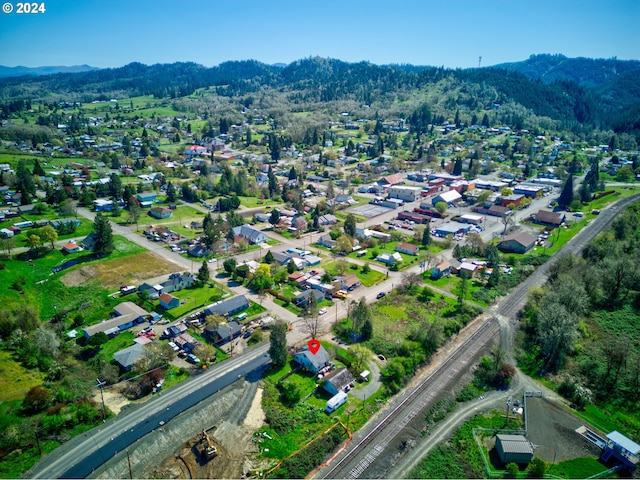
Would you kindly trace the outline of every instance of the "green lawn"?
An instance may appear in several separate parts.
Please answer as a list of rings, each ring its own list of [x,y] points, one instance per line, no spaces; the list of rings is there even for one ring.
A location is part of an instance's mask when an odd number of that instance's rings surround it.
[[[570,479],[575,479],[588,478],[599,473],[606,471],[607,467],[601,463],[598,459],[591,457],[582,457],[569,460],[553,465],[549,465],[547,473],[561,478]],[[607,477],[609,478],[617,478],[617,476],[613,477]]]
[[[172,295],[180,299],[181,303],[179,307],[166,311],[160,307],[158,302],[155,310],[170,319],[177,319],[192,311],[214,303],[220,300],[226,291],[224,288],[216,284],[212,284],[199,288],[193,288],[172,292]]]
[[[0,403],[15,400],[20,400],[24,397],[28,390],[34,386],[42,384],[44,377],[37,369],[27,369],[13,359],[11,353],[4,350],[0,352]]]
[[[250,208],[281,205],[281,203],[270,199],[261,199],[254,197],[243,196],[239,196],[240,201],[242,206]]]
[[[382,273],[372,268],[366,273],[362,272],[362,267],[358,266],[357,271],[356,269],[348,268],[345,272],[345,274],[355,274],[364,287],[370,287],[379,283],[387,277]],[[329,263],[322,265],[325,270],[332,275],[335,276],[339,274],[338,267],[338,261],[332,261]],[[347,262],[350,265],[357,265],[355,264],[351,264]]]

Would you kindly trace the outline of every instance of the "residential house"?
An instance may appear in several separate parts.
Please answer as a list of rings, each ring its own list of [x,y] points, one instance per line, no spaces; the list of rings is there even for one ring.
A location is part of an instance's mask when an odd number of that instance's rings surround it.
[[[525,232],[519,232],[505,236],[502,241],[498,245],[498,249],[504,252],[511,253],[518,253],[522,254],[526,253],[535,246],[537,239],[535,236]]]
[[[281,265],[282,266],[286,265],[291,261],[293,257],[289,253],[285,252],[272,252],[273,257],[274,261]]]
[[[183,350],[191,352],[197,347],[201,345],[201,343],[189,334],[185,332],[178,335],[180,336],[175,337],[173,341],[177,346]]]
[[[63,253],[68,254],[76,253],[80,251],[81,247],[74,241],[71,241],[63,245],[62,249]]]
[[[79,219],[73,218],[64,218],[60,219],[57,219],[48,221],[48,224],[57,230],[58,229],[62,226],[68,225],[72,225],[76,227],[80,226],[81,223]]]
[[[94,231],[86,237],[81,241],[80,246],[86,250],[90,250],[89,251],[93,250],[95,243],[97,239],[97,235]]]
[[[402,262],[402,258],[400,254],[401,253],[395,252],[391,254],[389,253],[384,253],[380,254],[377,258],[377,260],[389,266],[391,266],[397,263],[401,263]]]
[[[444,261],[432,268],[431,273],[431,278],[435,280],[439,279],[443,277],[451,275],[451,265],[448,261]]]
[[[414,256],[417,256],[419,251],[419,247],[416,245],[410,243],[404,242],[400,243],[398,243],[395,248],[395,251],[398,252],[403,253]]]
[[[163,293],[170,293],[191,287],[195,283],[196,279],[195,275],[189,272],[182,273],[175,273],[171,274],[167,280],[161,283]]]
[[[294,354],[293,360],[303,369],[312,372],[313,374],[317,374],[319,370],[332,365],[328,353],[325,348],[321,345],[318,351],[314,354],[310,352],[307,346],[306,346],[300,351]]]
[[[148,312],[132,302],[128,302],[119,303],[114,309],[115,316],[114,317],[83,329],[85,338],[89,338],[99,332],[104,332],[110,338],[131,327],[147,320],[151,316]]]
[[[534,222],[539,224],[556,227],[560,226],[565,220],[565,214],[561,212],[555,212],[544,210],[540,210],[532,217]]]
[[[166,310],[178,307],[180,304],[180,299],[168,293],[160,293],[159,298],[160,306]]]
[[[309,299],[312,295],[316,298],[316,303],[318,303],[324,299],[325,295],[322,291],[315,289],[310,289],[302,292],[296,295],[293,300],[294,305],[300,308],[303,308],[307,306]]]
[[[146,282],[140,285],[138,289],[140,293],[143,298],[151,299],[151,300],[159,298],[159,297],[163,290],[163,286],[160,284],[153,285]]]
[[[179,336],[182,334],[187,332],[188,328],[184,322],[181,322],[169,327],[164,331],[162,336],[168,338],[174,338]]]
[[[119,351],[114,353],[113,356],[114,359],[124,371],[130,371],[137,362],[144,358],[145,353],[145,349],[143,345],[138,343],[131,346]]]
[[[252,244],[258,244],[266,242],[267,238],[265,234],[246,225],[241,225],[243,226],[234,227],[233,232],[235,236],[240,237],[247,240]]]
[[[334,216],[336,215],[329,214],[325,214],[327,215],[323,215],[319,216],[318,220],[318,224],[321,226],[333,225],[337,223],[338,221],[337,217]]]
[[[335,281],[337,285],[339,290],[343,290],[352,291],[357,287],[361,286],[361,282],[355,274],[345,274],[337,277]]]
[[[189,246],[187,250],[188,255],[198,258],[206,257],[210,253],[210,249],[203,243],[196,243]]]
[[[335,247],[337,243],[335,240],[333,240],[329,234],[325,234],[320,236],[317,241],[317,245],[325,247],[330,249]]]
[[[223,345],[240,336],[241,332],[241,328],[239,324],[233,320],[229,322],[216,325],[209,325],[204,329],[203,334],[208,338],[216,345]]]
[[[168,208],[164,207],[154,207],[149,210],[148,214],[153,217],[157,219],[166,219],[171,217],[172,215],[172,210]]]
[[[231,316],[244,310],[250,306],[248,299],[243,295],[240,295],[221,301],[209,306],[204,309],[204,316],[216,315],[227,316]]]
[[[321,262],[321,258],[315,255],[311,255],[307,254],[309,255],[305,255],[304,259],[308,266],[312,266],[319,265]]]
[[[458,275],[461,277],[468,278],[472,278],[474,275],[478,267],[477,265],[469,262],[461,262],[460,266],[458,269]]]
[[[152,206],[154,202],[156,202],[157,198],[157,194],[154,192],[145,192],[141,193],[138,193],[136,196],[137,201],[139,202],[141,207],[143,207],[147,208]]]
[[[97,199],[93,201],[93,204],[95,212],[111,212],[113,209],[113,202],[112,200],[102,199]]]
[[[347,368],[339,368],[332,371],[323,377],[323,387],[329,394],[334,395],[341,391],[346,391],[354,386],[355,378]]]

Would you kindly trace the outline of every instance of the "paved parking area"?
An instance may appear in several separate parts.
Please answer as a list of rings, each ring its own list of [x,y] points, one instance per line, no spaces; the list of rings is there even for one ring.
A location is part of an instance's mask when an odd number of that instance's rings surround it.
[[[366,204],[355,207],[345,210],[350,213],[368,218],[371,218],[394,210],[389,208],[380,206],[378,205]]]

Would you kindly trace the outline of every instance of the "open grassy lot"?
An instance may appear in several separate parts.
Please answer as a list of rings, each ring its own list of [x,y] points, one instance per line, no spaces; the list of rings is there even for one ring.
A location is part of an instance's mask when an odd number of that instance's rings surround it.
[[[109,297],[108,294],[118,289],[123,283],[135,283],[142,279],[173,272],[177,270],[176,266],[161,259],[122,237],[114,236],[116,249],[108,258],[96,260],[87,252],[65,256],[58,250],[49,251],[42,257],[27,262],[16,259],[4,261],[2,273],[3,282],[0,282],[0,298],[3,302],[4,308],[11,308],[12,304],[29,304],[35,306],[41,320],[50,319],[57,312],[73,317],[81,314],[85,325],[108,317],[113,308],[122,299]],[[73,258],[77,258],[80,264],[56,274],[52,274],[52,268],[60,265]]]
[[[239,198],[242,206],[249,208],[253,208],[260,207],[280,205],[280,203],[270,199],[261,199],[254,197],[241,196],[237,198]]]
[[[367,273],[363,272],[363,268],[358,265],[345,262],[350,266],[345,272],[347,274],[355,274],[361,282],[363,286],[370,287],[384,280],[386,275],[374,269],[370,269]],[[325,270],[333,276],[339,275],[339,264],[340,260],[322,265]],[[356,269],[352,268],[353,266],[357,267]]]
[[[218,301],[223,297],[225,290],[216,285],[200,287],[202,288],[186,289],[174,292],[171,294],[177,297],[181,300],[181,305],[168,311],[161,308],[158,304],[155,310],[170,319],[175,319],[179,318],[195,309],[209,305]]]
[[[10,352],[6,351],[0,351],[0,403],[9,401],[22,399],[30,388],[37,385],[40,385],[43,381],[44,376],[37,370],[27,369],[13,359]]]

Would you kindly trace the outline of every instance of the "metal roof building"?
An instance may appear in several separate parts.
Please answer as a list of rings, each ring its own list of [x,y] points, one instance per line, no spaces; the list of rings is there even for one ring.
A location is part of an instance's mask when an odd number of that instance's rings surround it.
[[[530,463],[533,458],[533,447],[526,437],[522,435],[498,434],[496,437],[496,449],[502,462],[506,464],[512,462],[520,464]]]

